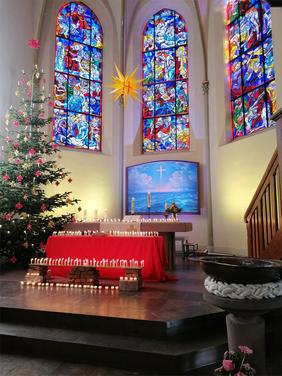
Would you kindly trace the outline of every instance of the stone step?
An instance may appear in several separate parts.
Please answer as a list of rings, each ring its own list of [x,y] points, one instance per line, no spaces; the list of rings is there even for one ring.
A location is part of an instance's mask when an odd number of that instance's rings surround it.
[[[176,340],[171,338],[161,339],[134,337],[119,335],[92,333],[85,331],[69,329],[52,328],[1,322],[0,327],[0,335],[2,351],[8,353],[15,353],[23,355],[42,356],[49,358],[95,364],[118,368],[137,370],[156,371],[160,373],[174,375],[179,374],[218,362],[227,346],[225,333],[218,331],[210,331],[209,335],[203,332],[196,335],[184,335]]]
[[[201,330],[205,330],[214,329],[225,326],[225,315],[224,311],[211,313],[204,315],[178,319],[165,320],[165,319],[146,320],[121,317],[98,316],[75,313],[48,311],[41,311],[33,309],[6,307],[1,306],[0,311],[1,322],[18,323],[29,325],[33,325],[49,327],[80,329],[92,332],[116,334],[120,334],[130,336],[135,336],[160,338],[181,336],[184,334],[195,333]]]

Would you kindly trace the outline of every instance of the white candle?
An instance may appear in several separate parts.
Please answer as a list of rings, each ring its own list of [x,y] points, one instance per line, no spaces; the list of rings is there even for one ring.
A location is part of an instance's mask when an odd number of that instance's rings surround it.
[[[87,211],[85,208],[83,211],[83,216],[86,221],[87,218]]]
[[[166,201],[165,204],[165,212],[168,208],[168,205]]]
[[[151,194],[152,193],[148,192],[147,199],[147,207],[150,208],[151,206]]]
[[[131,214],[134,214],[135,210],[134,197],[132,197],[131,202]]]
[[[98,214],[97,209],[94,209],[94,219],[97,219],[98,218]]]
[[[104,219],[107,219],[108,215],[108,211],[105,207],[104,212]]]

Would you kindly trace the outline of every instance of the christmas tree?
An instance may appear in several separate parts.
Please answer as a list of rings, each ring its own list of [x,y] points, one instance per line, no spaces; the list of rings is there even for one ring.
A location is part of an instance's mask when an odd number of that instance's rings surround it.
[[[57,146],[50,141],[50,136],[46,133],[46,129],[52,120],[48,115],[52,108],[52,103],[49,96],[45,96],[44,80],[44,74],[35,64],[30,76],[23,71],[15,94],[19,97],[20,101],[18,108],[11,106],[5,118],[5,126],[6,134],[0,136],[5,139],[2,151],[5,160],[0,163],[0,263],[11,262],[28,262],[29,258],[39,254],[44,255],[44,249],[48,236],[54,231],[60,230],[65,223],[73,219],[73,214],[54,215],[54,210],[69,205],[74,205],[79,201],[70,197],[71,192],[59,193],[47,195],[45,191],[46,187],[51,184],[59,185],[62,179],[67,179],[70,184],[72,180],[64,168],[58,167],[56,159],[60,152]]]

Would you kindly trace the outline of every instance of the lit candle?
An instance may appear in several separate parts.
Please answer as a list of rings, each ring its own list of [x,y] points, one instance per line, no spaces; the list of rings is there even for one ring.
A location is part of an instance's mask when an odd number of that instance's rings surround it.
[[[148,192],[147,199],[147,207],[150,208],[151,206],[151,194],[152,193]]]
[[[108,211],[105,207],[104,212],[104,219],[107,219],[108,215]]]
[[[131,214],[133,215],[135,211],[134,198],[135,197],[132,197],[131,202]]]

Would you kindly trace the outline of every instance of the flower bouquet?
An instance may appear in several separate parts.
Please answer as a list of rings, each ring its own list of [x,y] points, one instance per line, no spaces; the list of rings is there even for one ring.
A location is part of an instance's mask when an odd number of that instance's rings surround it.
[[[172,204],[165,209],[165,215],[169,215],[167,214],[171,213],[173,218],[175,219],[177,218],[177,214],[180,212],[181,212],[182,209],[180,208],[173,202]]]
[[[225,351],[224,356],[221,367],[214,370],[214,374],[217,376],[253,376],[257,373],[254,368],[250,366],[250,364],[245,362],[246,355],[250,355],[253,354],[253,350],[246,346],[241,345],[237,347],[241,350],[237,352],[233,351]]]

